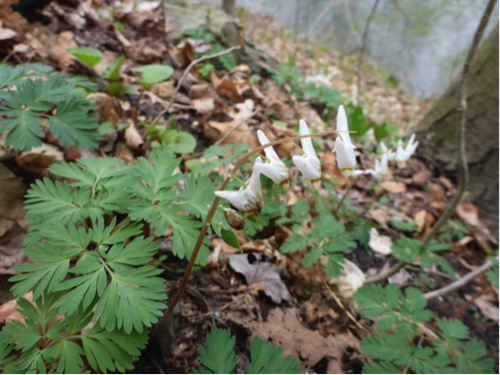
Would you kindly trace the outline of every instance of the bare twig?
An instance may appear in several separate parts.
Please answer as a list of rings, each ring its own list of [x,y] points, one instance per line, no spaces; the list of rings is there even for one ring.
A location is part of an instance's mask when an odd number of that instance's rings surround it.
[[[366,48],[368,34],[370,25],[373,18],[375,14],[380,0],[375,0],[375,1],[369,16],[366,22],[361,44],[360,53],[358,61],[357,74],[357,104],[359,105],[360,101],[361,83],[361,71],[365,52]]]
[[[474,302],[488,291],[488,283],[484,283],[480,290],[473,295],[469,300],[456,311],[451,315],[449,319],[458,319]]]
[[[424,294],[425,299],[432,299],[446,294],[462,287],[479,275],[483,273],[493,266],[491,259],[477,269],[467,274],[461,278],[454,282],[444,287],[428,293]]]
[[[153,337],[158,332],[161,326],[165,323],[179,301],[188,283],[189,277],[202,244],[213,217],[218,207],[221,198],[216,195],[201,229],[194,249],[191,255],[179,288],[173,300],[152,332]],[[284,138],[253,149],[249,151],[243,156],[240,159],[223,183],[220,189],[222,192],[227,186],[231,179],[246,161],[256,154],[261,152],[266,148],[275,146],[284,143],[294,141],[299,139],[324,136],[339,133],[335,130],[312,134],[285,138]]]
[[[330,2],[325,6],[321,12],[316,18],[311,26],[308,31],[308,36],[309,40],[314,40],[314,32],[319,23],[327,13],[335,4],[338,1],[334,0],[330,0]]]
[[[468,184],[468,168],[465,145],[465,131],[467,120],[467,106],[466,83],[470,69],[480,41],[495,6],[496,0],[489,0],[485,10],[482,16],[475,34],[463,67],[461,78],[459,84],[459,90],[457,110],[461,115],[458,130],[457,140],[458,146],[457,157],[457,161],[459,168],[459,184],[455,195],[446,210],[436,223],[427,234],[421,242],[422,247],[425,248],[436,234],[442,227],[455,211],[462,198]],[[380,282],[386,279],[396,273],[406,265],[405,261],[400,261],[384,273],[368,279],[365,282],[366,284]]]
[[[171,98],[167,106],[154,120],[151,126],[155,126],[163,115],[169,111],[182,84],[186,78],[188,74],[192,69],[195,66],[199,63],[204,61],[223,56],[241,48],[240,46],[233,46],[226,50],[218,53],[202,57],[198,59],[191,62],[179,80],[177,85]]]
[[[350,0],[344,0],[344,7],[346,15],[347,23],[348,21],[349,28],[359,48],[361,45],[361,40],[360,40],[358,35],[355,30],[354,27],[352,20],[351,14],[349,6]]]
[[[354,317],[351,313],[343,304],[340,300],[331,289],[327,282],[325,280],[324,284],[326,288],[332,297],[340,307],[344,310],[351,321],[359,328],[369,332],[369,329],[360,324]]]
[[[258,113],[261,111],[258,109],[253,112],[246,118],[242,120],[231,128],[223,137],[216,142],[215,141],[214,145],[218,145],[225,141],[232,133],[242,125],[245,123]]]

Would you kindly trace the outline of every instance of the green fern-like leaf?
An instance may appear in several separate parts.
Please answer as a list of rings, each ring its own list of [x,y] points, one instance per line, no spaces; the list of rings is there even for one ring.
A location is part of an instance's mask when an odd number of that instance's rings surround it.
[[[246,367],[248,374],[301,374],[302,371],[297,360],[290,355],[283,359],[283,347],[270,343],[263,339],[257,336],[252,340],[251,347],[251,358]]]
[[[216,330],[212,331],[206,338],[207,348],[200,346],[199,351],[200,352],[199,359],[202,365],[193,373],[206,374],[230,374],[234,373],[237,361],[233,348],[236,340],[234,336],[231,335],[229,330]]]
[[[207,214],[209,206],[212,202],[214,198],[214,190],[215,192],[214,184],[208,179],[194,173],[192,173],[187,176],[185,183],[183,192],[179,195],[178,199],[182,202],[181,208],[194,215],[200,217],[203,221]]]

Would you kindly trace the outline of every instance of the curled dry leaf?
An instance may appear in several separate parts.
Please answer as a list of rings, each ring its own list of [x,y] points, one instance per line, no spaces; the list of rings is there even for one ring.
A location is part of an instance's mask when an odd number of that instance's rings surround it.
[[[374,251],[381,254],[386,255],[390,254],[391,252],[392,241],[389,236],[380,235],[375,227],[370,229],[370,234],[369,247]]]
[[[392,181],[385,181],[380,184],[380,185],[383,189],[389,193],[394,194],[398,194],[405,193],[407,189],[406,190],[406,186],[407,185],[402,182]]]
[[[346,259],[343,265],[343,271],[340,277],[329,279],[329,284],[337,286],[338,292],[341,298],[347,299],[351,299],[356,290],[362,286],[364,282],[365,278],[364,273],[360,270],[358,266],[352,262]]]
[[[499,321],[499,311],[498,302],[492,303],[490,296],[486,295],[482,295],[473,302],[480,310],[483,315],[490,319],[494,321]],[[470,299],[470,296],[466,296],[467,299]]]
[[[236,254],[231,257],[229,263],[235,271],[244,275],[249,286],[253,284],[261,283],[265,285],[264,293],[270,297],[275,303],[280,303],[284,300],[291,300],[292,298],[286,286],[281,279],[281,275],[284,271],[283,267],[269,263],[259,261],[263,258],[259,253],[251,254]],[[253,257],[255,261],[250,263],[249,257]]]
[[[8,323],[13,321],[17,321],[24,322],[25,317],[18,312],[17,310],[19,307],[17,303],[17,299],[13,299],[0,306],[0,323]],[[32,302],[32,293],[31,291],[22,297],[31,302]]]
[[[37,172],[46,173],[51,164],[57,161],[63,161],[64,159],[63,154],[58,147],[44,143],[42,146],[34,148],[30,151],[24,152],[20,155],[16,157],[16,161],[18,165],[22,168],[26,170]]]
[[[140,148],[144,142],[142,137],[139,133],[136,127],[133,123],[130,123],[129,127],[126,128],[124,136],[127,144],[131,149],[136,150],[140,149]]]

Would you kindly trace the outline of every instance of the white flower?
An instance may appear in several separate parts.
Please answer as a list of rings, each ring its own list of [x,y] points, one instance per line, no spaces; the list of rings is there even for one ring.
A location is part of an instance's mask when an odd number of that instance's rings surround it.
[[[347,118],[345,112],[344,107],[341,105],[338,110],[337,121],[337,131],[339,131],[338,136],[336,140],[335,146],[332,152],[336,152],[337,156],[337,160],[338,166],[344,176],[348,177],[352,175],[356,164],[356,159],[354,154],[354,150],[356,147],[352,144],[349,133]]]
[[[343,265],[343,269],[342,273],[339,277],[330,279],[328,284],[337,285],[338,291],[340,297],[346,299],[351,299],[356,290],[360,288],[363,284],[365,280],[365,275],[357,265],[350,261],[346,259]]]
[[[412,155],[415,151],[418,146],[419,142],[414,142],[415,136],[413,133],[406,147],[407,148],[403,148],[401,139],[399,140],[396,153],[396,160],[399,162],[406,162]]]
[[[275,183],[281,184],[287,191],[290,183],[289,172],[285,164],[281,160],[275,151],[273,147],[268,147],[264,149],[266,157],[269,161],[265,163],[256,163],[253,169],[269,178]],[[264,133],[260,130],[258,130],[257,133],[258,138],[261,145],[265,145],[269,143],[269,140]]]
[[[382,156],[380,161],[378,160],[375,161],[375,169],[369,169],[365,171],[365,174],[371,174],[374,178],[379,179],[384,175],[387,173],[388,167],[388,154],[384,153]]]
[[[256,170],[255,166],[262,164],[262,160],[259,156],[256,160],[252,174],[250,178],[246,183],[246,187],[242,186],[238,191],[216,191],[215,195],[221,198],[228,200],[231,205],[241,211],[255,211],[259,212],[263,204],[260,177],[260,173]]]
[[[307,138],[302,138],[301,141],[302,149],[305,155],[297,155],[292,158],[295,165],[301,172],[303,176],[306,180],[310,181],[315,189],[319,188],[321,181],[321,167],[320,162],[313,147],[311,138],[309,137]],[[310,134],[306,123],[304,120],[300,120],[299,127],[299,132],[301,136]]]
[[[366,174],[366,172],[362,170],[354,170],[352,173],[352,177],[356,177],[355,178],[363,174]]]
[[[396,152],[389,150],[383,141],[381,141],[380,144],[381,149],[384,154],[387,153],[388,157],[388,161],[391,161],[395,159],[396,157]]]

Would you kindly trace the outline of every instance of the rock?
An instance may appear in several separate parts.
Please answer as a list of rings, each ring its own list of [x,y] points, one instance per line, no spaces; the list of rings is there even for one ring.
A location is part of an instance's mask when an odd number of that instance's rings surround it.
[[[242,27],[236,20],[219,9],[213,9],[207,6],[200,1],[196,0],[175,0],[177,1],[165,2],[165,11],[167,15],[168,23],[172,28],[168,36],[175,43],[181,39],[185,30],[195,28],[205,28],[216,37],[219,42],[228,48],[240,44],[240,32],[242,32]],[[247,37],[243,35],[244,45],[243,49],[234,52],[237,64],[247,64],[255,74],[261,74],[270,69],[278,69],[279,63],[275,56],[263,49],[255,45],[254,42]]]

